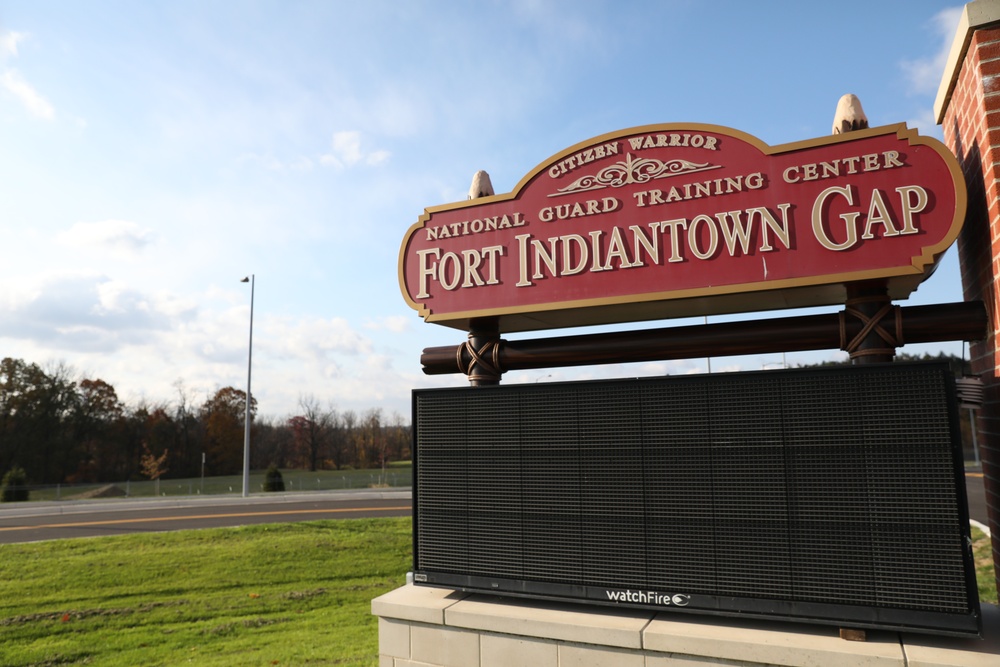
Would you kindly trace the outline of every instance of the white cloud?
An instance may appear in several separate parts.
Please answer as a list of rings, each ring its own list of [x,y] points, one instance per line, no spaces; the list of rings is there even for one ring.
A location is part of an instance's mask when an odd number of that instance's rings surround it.
[[[26,81],[15,68],[4,68],[0,73],[0,85],[22,104],[32,115],[45,120],[52,120],[55,116],[54,108],[31,84]],[[25,34],[12,31],[0,32],[0,62],[6,61],[9,57],[16,58],[18,54],[18,44],[26,38]]]
[[[139,396],[156,401],[175,399],[174,385],[180,377],[198,402],[222,386],[242,386],[246,379],[248,305],[233,305],[241,291],[218,292],[211,290],[193,296],[147,292],[126,282],[95,273],[67,272],[32,277],[0,284],[0,339],[6,355],[42,362],[54,357],[87,374],[93,373],[111,383],[127,401]],[[391,397],[393,410],[406,407],[413,378],[404,378],[392,370],[392,360],[377,350],[374,342],[342,318],[291,317],[262,314],[254,321],[254,393],[258,395],[264,415],[293,414],[299,397],[305,389],[349,409],[362,409],[381,404],[384,397]]]
[[[359,164],[364,164],[370,166],[376,166],[387,161],[391,154],[385,150],[378,150],[366,151],[362,149],[362,137],[360,132],[354,131],[341,131],[334,133],[331,144],[332,152],[322,155],[320,160],[323,165],[330,166],[341,169]]]
[[[377,321],[369,321],[364,324],[365,328],[376,331],[385,330],[397,334],[405,333],[411,329],[411,323],[414,319],[410,316],[396,315],[382,318]]]
[[[0,34],[0,58],[9,55],[17,57],[17,44],[25,38],[25,34],[12,31],[7,31]]]
[[[151,231],[143,228],[134,222],[122,220],[109,219],[96,222],[80,222],[75,224],[68,230],[57,235],[57,242],[68,247],[85,247],[104,251],[115,257],[129,259],[136,258],[144,248],[151,243],[153,236]]]
[[[391,155],[389,151],[383,150],[376,150],[369,154],[366,159],[366,164],[373,166],[381,164],[387,161]]]
[[[359,132],[339,132],[334,134],[332,141],[332,146],[335,154],[344,162],[349,165],[355,164],[362,159],[362,155],[360,145],[361,138]]]
[[[8,69],[0,73],[0,84],[19,101],[32,115],[45,120],[52,120],[55,116],[55,111],[52,105],[27,82],[23,79],[15,69]]]
[[[932,30],[940,41],[937,50],[932,57],[909,61],[903,60],[900,65],[909,80],[913,93],[935,93],[941,81],[941,77],[955,34],[957,25],[963,8],[961,6],[943,9],[931,19]]]
[[[191,316],[191,312],[168,315],[162,312],[156,301],[134,289],[98,274],[90,273],[59,273],[21,281],[4,289],[0,301],[0,337],[43,344],[52,348],[70,352],[116,352],[124,346],[140,343],[153,334],[170,328],[172,320],[182,320]]]
[[[932,108],[922,108],[916,112],[916,115],[907,120],[907,126],[918,129],[921,134],[925,136],[929,136],[943,141],[943,131],[940,125],[937,124]]]
[[[308,317],[291,322],[283,321],[274,321],[267,327],[266,334],[270,353],[280,358],[295,359],[309,363],[324,363],[332,361],[333,355],[361,356],[372,353],[372,342],[366,337],[355,331],[347,321],[341,318],[320,318]]]

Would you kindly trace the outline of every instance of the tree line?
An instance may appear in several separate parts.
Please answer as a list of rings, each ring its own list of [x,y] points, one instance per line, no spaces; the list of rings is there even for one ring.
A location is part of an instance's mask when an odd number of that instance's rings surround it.
[[[60,363],[45,368],[19,359],[5,358],[0,363],[0,476],[15,468],[23,469],[30,484],[117,482],[132,479],[199,477],[203,473],[208,476],[235,475],[242,471],[246,393],[238,388],[223,387],[199,403],[178,383],[175,403],[140,401],[129,405],[121,400],[112,385],[100,379],[78,378],[72,369]],[[257,417],[256,401],[251,397],[251,469],[260,470],[272,466],[310,470],[378,467],[390,461],[410,459],[410,426],[396,413],[388,417],[378,408],[359,413],[322,406],[314,396],[299,399],[299,414],[287,418]],[[952,355],[911,355],[897,354],[898,361],[935,359],[948,361],[957,376],[969,372],[967,361]],[[846,361],[834,361],[816,365],[838,365]]]
[[[242,470],[246,392],[233,387],[223,387],[200,403],[193,400],[182,384],[177,385],[178,397],[173,403],[141,400],[129,405],[121,400],[112,385],[98,378],[78,378],[71,368],[61,363],[46,367],[9,357],[0,361],[0,474],[15,468],[23,468],[30,484],[113,482],[131,479],[197,477],[203,473],[208,476],[239,474]],[[378,407],[359,413],[322,406],[314,396],[304,396],[299,399],[300,413],[289,418],[257,417],[256,400],[250,396],[251,435],[250,468],[261,469],[272,466],[309,470],[377,467],[393,460],[407,460],[410,455],[410,426],[397,413],[387,417]]]

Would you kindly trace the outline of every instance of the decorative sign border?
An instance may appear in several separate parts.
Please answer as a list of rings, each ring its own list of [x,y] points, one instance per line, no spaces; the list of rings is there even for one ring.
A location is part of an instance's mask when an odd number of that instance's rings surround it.
[[[466,330],[473,319],[495,318],[503,332],[842,303],[849,282],[882,281],[895,301],[909,297],[959,234],[967,206],[965,184],[957,160],[940,142],[899,124],[772,147],[739,130],[704,124],[660,124],[628,129],[596,137],[552,156],[527,174],[510,193],[429,208],[406,233],[399,252],[399,283],[405,301],[429,322]]]

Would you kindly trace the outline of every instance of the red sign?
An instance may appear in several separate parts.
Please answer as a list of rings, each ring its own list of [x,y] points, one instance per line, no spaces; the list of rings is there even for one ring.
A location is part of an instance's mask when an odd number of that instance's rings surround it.
[[[497,318],[503,332],[720,313],[843,303],[848,282],[884,280],[893,299],[906,299],[958,235],[966,207],[965,184],[955,158],[942,144],[900,124],[774,147],[734,129],[705,125],[655,125],[611,133],[574,146],[548,159],[526,175],[511,193],[429,208],[406,233],[399,254],[399,280],[404,299],[428,321],[463,329],[475,318]]]

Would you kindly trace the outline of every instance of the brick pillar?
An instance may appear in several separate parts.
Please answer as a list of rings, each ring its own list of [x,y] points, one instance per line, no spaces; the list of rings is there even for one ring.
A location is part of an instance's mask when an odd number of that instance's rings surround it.
[[[959,159],[968,187],[968,211],[964,227],[958,239],[958,248],[965,300],[983,300],[989,317],[988,335],[985,340],[971,345],[972,370],[984,381],[984,401],[978,421],[984,477],[995,568],[1000,584],[1000,351],[997,346],[1000,281],[1000,0],[978,0],[965,6],[943,76],[934,109],[938,123],[942,125],[945,142]]]

